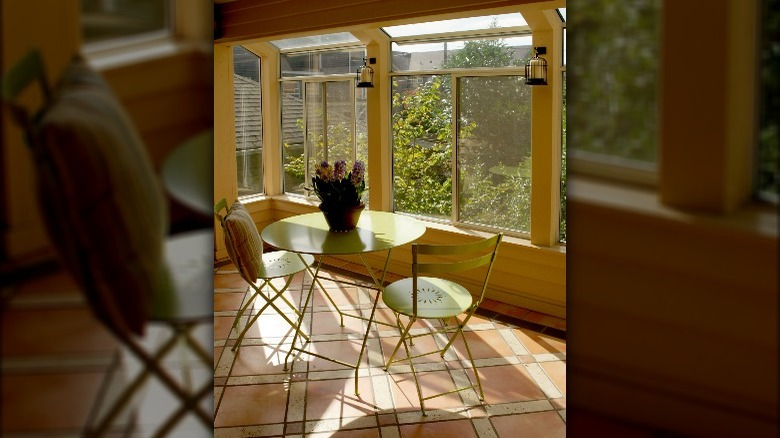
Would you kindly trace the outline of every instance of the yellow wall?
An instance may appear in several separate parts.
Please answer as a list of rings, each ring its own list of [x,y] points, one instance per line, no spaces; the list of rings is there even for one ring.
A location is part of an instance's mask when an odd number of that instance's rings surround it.
[[[750,157],[754,149],[756,112],[755,35],[758,26],[755,1],[723,0],[690,0],[683,2],[663,2],[659,118],[660,185],[657,191],[568,175],[568,204],[567,303],[570,307],[567,343],[569,387],[567,402],[573,408],[685,435],[702,436],[775,436],[777,432],[778,306],[778,225],[776,208],[751,203],[745,177],[753,172]]]
[[[40,14],[39,2],[2,2],[0,18],[2,22],[2,68],[3,72],[31,48],[37,47],[45,58],[47,75],[51,84],[56,78],[58,73],[80,46],[80,34],[78,26],[78,0],[64,0],[56,2],[48,2],[49,14]],[[37,208],[32,163],[20,130],[11,120],[7,111],[3,111],[2,130],[3,157],[2,184],[5,210],[2,214],[7,221],[6,229],[2,230],[6,257],[10,259],[37,257],[41,253],[48,254],[49,242],[45,234],[41,217]],[[41,100],[35,91],[22,96],[25,104],[31,108],[39,107]]]
[[[175,38],[181,45],[172,44],[170,49],[151,56],[137,56],[130,61],[116,62],[99,62],[99,69],[113,89],[135,123],[146,145],[154,166],[157,170],[169,152],[185,139],[213,125],[212,85],[211,67],[212,63],[211,46],[203,46],[208,21],[204,17],[209,8],[189,8],[181,13],[182,32]],[[41,2],[10,1],[2,3],[2,52],[3,72],[32,47],[38,47],[42,52],[50,83],[54,84],[60,72],[71,57],[81,51],[79,1],[75,0],[46,1],[46,13],[40,14]],[[5,115],[2,121],[3,149],[3,194],[7,209],[3,214],[9,222],[3,231],[5,258],[13,261],[51,256],[50,245],[40,216],[35,190],[34,170],[20,130]],[[23,96],[33,109],[40,102],[34,93]],[[209,30],[207,38],[212,39]]]
[[[560,121],[553,100],[560,97],[560,73],[549,76],[550,85],[534,90],[533,150],[534,162],[534,201],[531,238],[506,237],[502,243],[489,286],[489,298],[561,317],[566,317],[565,275],[566,267],[566,249],[556,243],[558,224],[558,192],[560,184]],[[227,26],[228,36],[215,46],[215,202],[225,196],[231,203],[237,196],[232,110],[232,77],[227,73],[231,68],[229,40],[232,45],[248,37],[245,47],[263,58],[263,76],[271,83],[263,83],[266,144],[279,144],[279,137],[268,137],[272,126],[280,126],[279,109],[267,111],[265,101],[277,101],[276,67],[271,64],[277,53],[256,38],[258,31],[269,32],[255,23],[255,26]],[[368,90],[367,105],[370,116],[368,128],[369,167],[371,174],[370,209],[387,211],[391,209],[391,183],[390,90],[389,85],[390,53],[385,35],[366,24],[349,28],[367,47],[369,56],[378,58],[374,68],[375,87]],[[282,162],[278,154],[270,155],[275,148],[264,148],[266,193],[276,196],[256,197],[245,202],[260,230],[272,221],[295,214],[317,211],[316,203],[281,195],[281,167],[267,164]],[[484,13],[523,11],[534,32],[534,44],[548,46],[547,59],[560,58],[561,43],[559,35],[555,35],[547,17],[542,10],[566,6],[563,1],[506,7],[503,3],[500,10],[480,10]],[[427,232],[420,241],[431,243],[453,243],[467,241],[486,234],[451,226],[429,223]],[[301,15],[293,28],[281,29],[288,21],[273,19],[275,13],[283,14],[290,12],[263,7],[262,22],[274,22],[278,32],[309,31],[320,26],[325,15],[309,16],[305,10],[297,9],[295,13]],[[388,267],[391,272],[409,276],[411,253],[408,246],[394,251]],[[414,2],[421,11],[440,6],[443,13],[464,15],[464,5],[470,2],[432,2]],[[374,19],[389,11],[373,10],[371,14],[361,15],[356,11],[333,19],[351,23]],[[219,226],[216,222],[216,259],[223,260],[228,258]],[[380,256],[366,258],[374,267],[381,267]],[[477,288],[482,285],[464,276],[460,281]],[[254,16],[243,9],[242,22],[252,22]],[[485,8],[485,3],[473,2],[472,8]]]

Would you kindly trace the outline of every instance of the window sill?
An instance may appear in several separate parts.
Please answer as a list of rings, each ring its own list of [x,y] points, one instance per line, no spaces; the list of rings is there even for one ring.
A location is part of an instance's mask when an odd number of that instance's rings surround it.
[[[655,190],[649,188],[616,183],[593,177],[578,175],[570,175],[567,190],[567,200],[574,202],[579,202],[682,224],[695,226],[707,229],[745,233],[776,239],[778,235],[778,211],[771,206],[757,203],[749,203],[736,212],[728,215],[721,215],[683,211],[665,205],[661,203]]]
[[[82,53],[92,67],[99,71],[109,70],[140,63],[187,53],[198,52],[206,53],[212,48],[208,44],[198,43],[190,41],[179,40],[169,37],[165,37],[135,44],[118,46],[104,49],[91,50],[87,48]]]
[[[424,223],[427,229],[445,233],[484,238],[494,235],[496,233],[486,231],[429,220],[417,216],[407,215],[412,217]],[[304,207],[310,207],[313,211],[317,210],[319,203],[317,200],[307,198],[300,196],[284,194],[275,196],[259,195],[242,198],[243,203],[248,204],[259,202],[270,202],[277,203],[281,202]],[[558,244],[548,247],[534,245],[527,239],[505,234],[502,243],[525,247],[526,248],[565,254],[566,252],[566,245]]]

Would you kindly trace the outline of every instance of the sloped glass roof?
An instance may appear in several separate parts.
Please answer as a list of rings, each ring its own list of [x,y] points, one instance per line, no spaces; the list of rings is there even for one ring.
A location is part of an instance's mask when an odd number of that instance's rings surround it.
[[[457,31],[469,31],[485,29],[526,26],[528,24],[520,13],[505,14],[463,18],[411,24],[384,27],[382,28],[391,38],[445,33]]]
[[[557,10],[560,16],[565,23],[566,20],[566,8],[558,8]]]
[[[278,47],[281,50],[289,50],[300,49],[317,46],[359,43],[360,41],[349,32],[343,32],[339,33],[336,33],[320,35],[316,35],[271,41],[271,43]]]

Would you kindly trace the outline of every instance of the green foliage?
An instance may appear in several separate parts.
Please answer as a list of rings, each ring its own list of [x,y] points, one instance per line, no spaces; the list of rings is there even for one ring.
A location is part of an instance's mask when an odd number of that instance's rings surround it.
[[[577,31],[577,37],[569,39],[569,60],[578,67],[569,72],[571,81],[576,84],[577,93],[570,99],[571,110],[577,117],[572,120],[577,142],[572,146],[578,150],[653,163],[657,161],[657,95],[661,0],[589,0],[569,6],[568,27]]]
[[[451,101],[448,88],[442,88],[442,77],[435,76],[418,88],[402,93],[394,93],[392,123],[394,145],[393,166],[395,208],[400,211],[418,214],[449,217],[452,209],[452,144]],[[394,81],[394,87],[398,87],[398,83]]]
[[[463,221],[513,230],[530,231],[531,169],[531,89],[517,76],[495,77],[463,77],[459,85],[460,97],[458,128],[460,147],[458,159],[459,191],[459,218]],[[396,77],[393,86],[394,195],[396,210],[418,214],[448,218],[452,216],[453,114],[450,79],[448,75],[433,76]],[[470,41],[444,63],[444,68],[493,67],[498,68],[512,65],[512,50],[499,39]],[[562,213],[565,217],[565,197],[562,201]],[[565,237],[565,219],[560,224]]]

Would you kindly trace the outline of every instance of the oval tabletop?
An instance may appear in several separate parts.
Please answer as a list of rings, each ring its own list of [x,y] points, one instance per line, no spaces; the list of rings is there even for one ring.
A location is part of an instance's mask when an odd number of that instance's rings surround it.
[[[361,215],[355,230],[344,232],[331,232],[322,213],[318,212],[289,217],[275,222],[265,227],[261,234],[262,239],[270,245],[280,249],[302,253],[332,255],[365,253],[386,250],[412,242],[424,234],[426,228],[423,223],[412,218],[388,212],[364,210]]]
[[[213,214],[213,131],[207,131],[188,140],[178,147],[165,159],[162,169],[162,177],[164,185],[173,198],[190,208],[209,217]]]

